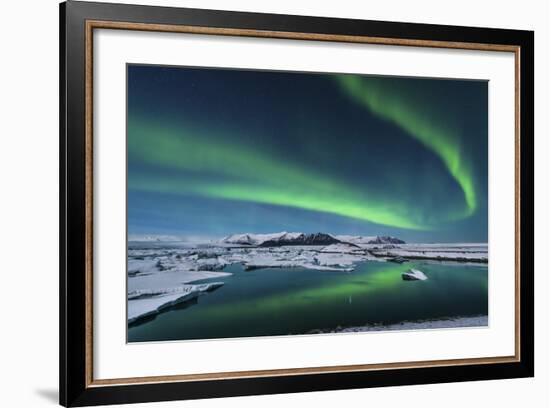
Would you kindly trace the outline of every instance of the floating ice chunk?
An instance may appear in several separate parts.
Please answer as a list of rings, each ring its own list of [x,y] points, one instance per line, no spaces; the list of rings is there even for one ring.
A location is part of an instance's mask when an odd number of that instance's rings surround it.
[[[222,281],[195,285],[185,285],[173,288],[159,289],[139,290],[128,293],[128,324],[133,323],[139,320],[159,313],[167,308],[193,299],[199,296],[201,293],[211,291],[223,285]]]
[[[223,285],[223,282],[211,282],[209,283],[200,284],[192,285],[186,285],[174,287],[167,288],[153,289],[140,289],[132,291],[128,293],[128,300],[133,300],[141,298],[145,298],[159,296],[169,295],[181,293],[182,294],[197,290],[201,292],[211,291]]]
[[[128,323],[133,323],[141,319],[157,314],[167,307],[188,301],[198,296],[200,292],[193,292],[192,291],[185,293],[177,293],[169,295],[133,300],[128,300]]]
[[[155,273],[160,271],[157,265],[158,260],[145,259],[141,259],[128,259],[128,275],[132,276]]]
[[[408,260],[400,256],[396,256],[398,257],[390,258],[388,260],[389,262],[393,262],[396,263],[401,264],[408,261]]]
[[[360,249],[357,245],[345,243],[338,243],[336,244],[332,244],[325,247],[320,250],[320,252],[325,253],[335,253],[342,254],[351,253],[355,253],[359,252],[363,254],[364,250]]]
[[[422,271],[415,269],[410,269],[406,272],[402,273],[402,279],[405,280],[427,280],[428,278]]]
[[[139,275],[128,279],[128,293],[139,290],[161,290],[167,288],[173,288],[181,286],[183,284],[199,280],[216,278],[217,279],[232,275],[228,272],[197,271],[181,270],[174,269],[176,270],[165,271],[143,276]]]

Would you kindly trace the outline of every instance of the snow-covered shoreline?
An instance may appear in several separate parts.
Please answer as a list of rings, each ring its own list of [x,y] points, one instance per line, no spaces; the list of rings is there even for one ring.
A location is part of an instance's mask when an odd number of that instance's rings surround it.
[[[381,257],[401,257],[411,260],[428,260],[458,262],[467,262],[488,263],[488,245],[485,243],[459,243],[437,244],[421,244],[411,243],[400,245],[371,247],[371,253],[376,256]]]
[[[482,327],[488,327],[488,316],[477,316],[473,317],[459,317],[443,319],[439,319],[419,321],[406,321],[394,324],[386,325],[370,325],[350,327],[341,328],[337,328],[333,330],[318,330],[317,333],[353,333],[362,332],[406,330],[417,330],[432,329],[455,328]]]

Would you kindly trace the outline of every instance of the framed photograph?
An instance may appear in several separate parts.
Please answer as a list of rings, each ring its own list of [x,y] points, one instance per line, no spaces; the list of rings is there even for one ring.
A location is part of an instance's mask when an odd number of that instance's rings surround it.
[[[533,153],[534,33],[525,31],[81,2],[69,1],[60,6],[60,197],[60,403],[66,406],[77,406],[522,377],[534,376],[533,279]]]

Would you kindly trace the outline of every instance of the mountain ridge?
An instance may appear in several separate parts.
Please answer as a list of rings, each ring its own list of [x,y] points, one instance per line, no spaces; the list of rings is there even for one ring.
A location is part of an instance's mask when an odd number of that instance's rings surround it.
[[[297,245],[328,245],[340,243],[347,243],[355,245],[366,244],[370,245],[375,244],[403,244],[406,242],[396,237],[386,236],[362,236],[336,235],[320,232],[313,233],[289,232],[283,231],[283,232],[267,234],[255,234],[251,233],[233,234],[226,237],[221,240],[222,243],[263,247],[288,246]]]

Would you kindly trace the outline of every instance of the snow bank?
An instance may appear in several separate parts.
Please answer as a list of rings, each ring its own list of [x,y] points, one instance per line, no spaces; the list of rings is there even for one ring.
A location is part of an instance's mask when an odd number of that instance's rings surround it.
[[[421,321],[407,321],[395,324],[387,325],[370,325],[344,328],[340,328],[330,331],[319,331],[321,332],[344,333],[352,333],[377,331],[410,330],[433,329],[459,328],[472,327],[488,327],[488,316],[476,316],[474,317],[460,317]]]
[[[369,250],[374,256],[389,258],[396,258],[401,257],[407,259],[434,260],[443,261],[468,262],[488,263],[488,249],[487,244],[406,244],[393,248],[370,248]]]
[[[341,241],[350,243],[358,245],[385,244],[405,244],[404,241],[398,238],[389,236],[363,236],[341,235],[337,235],[336,238]]]

